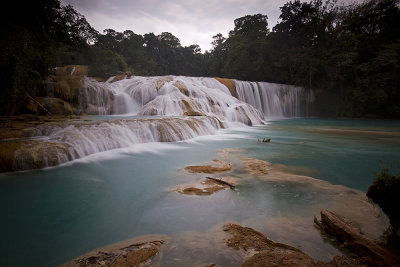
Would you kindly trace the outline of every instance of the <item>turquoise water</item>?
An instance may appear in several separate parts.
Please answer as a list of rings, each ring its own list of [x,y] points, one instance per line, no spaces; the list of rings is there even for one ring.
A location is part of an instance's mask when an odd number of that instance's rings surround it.
[[[330,196],[301,183],[271,182],[260,180],[248,180],[238,187],[238,191],[224,190],[207,197],[181,195],[173,191],[173,186],[190,182],[193,177],[181,170],[188,165],[201,164],[217,157],[220,148],[240,148],[242,155],[268,161],[274,164],[285,164],[293,173],[304,174],[365,192],[373,180],[373,173],[379,170],[382,163],[400,166],[400,121],[291,119],[287,120],[273,121],[268,125],[239,130],[222,131],[219,136],[201,137],[193,141],[168,144],[146,144],[91,156],[60,167],[34,171],[0,174],[0,203],[1,217],[0,266],[56,266],[96,248],[143,234],[166,234],[174,237],[185,231],[195,231],[204,233],[218,224],[228,221],[236,221],[258,229],[277,241],[284,241],[302,248],[316,258],[328,259],[338,251],[322,240],[318,233],[311,232],[309,241],[299,233],[287,238],[265,221],[289,214],[307,218],[311,213],[310,209],[328,201]],[[194,252],[181,265],[193,264],[208,255],[217,264],[231,264],[226,257]],[[163,261],[172,267],[174,254],[164,253]],[[232,175],[240,177],[243,170],[234,168]],[[257,143],[264,137],[271,138],[271,143]],[[255,221],[250,220],[257,217],[268,218]]]

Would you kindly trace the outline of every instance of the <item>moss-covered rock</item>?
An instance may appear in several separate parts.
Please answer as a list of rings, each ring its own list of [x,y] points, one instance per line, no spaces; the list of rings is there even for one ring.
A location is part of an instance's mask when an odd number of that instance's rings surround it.
[[[21,142],[4,142],[0,143],[0,172],[6,172],[13,171],[13,166],[15,151],[16,151],[25,143]]]
[[[64,163],[72,159],[71,157],[68,145],[63,143],[49,142],[32,141],[24,144],[19,147],[14,153],[14,158],[12,164],[12,170],[24,170],[37,169],[54,166]]]
[[[59,98],[51,97],[35,97],[35,100],[31,99],[29,99],[26,105],[26,109],[32,113],[36,114],[47,115],[47,111],[48,111],[53,115],[68,115],[77,114],[77,112],[76,108],[72,107],[71,104]]]

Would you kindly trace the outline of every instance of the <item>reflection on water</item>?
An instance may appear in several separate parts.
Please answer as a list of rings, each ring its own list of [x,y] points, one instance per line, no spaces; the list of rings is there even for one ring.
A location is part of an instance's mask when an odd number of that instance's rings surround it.
[[[378,209],[368,202],[364,193],[373,179],[373,172],[379,170],[381,162],[399,164],[400,155],[399,122],[387,121],[307,120],[293,120],[273,121],[269,125],[248,129],[223,130],[221,135],[197,138],[186,142],[177,142],[169,144],[151,143],[93,155],[63,166],[43,170],[0,174],[0,201],[2,237],[0,243],[0,266],[24,266],[31,265],[52,266],[60,264],[96,248],[144,234],[167,234],[172,238],[161,250],[155,261],[156,265],[185,266],[189,264],[212,263],[230,265],[242,262],[244,255],[223,245],[223,236],[220,225],[228,221],[234,221],[262,232],[271,239],[298,247],[315,258],[327,260],[340,253],[330,243],[323,239],[313,225],[313,218],[323,207],[353,218],[365,234],[376,237],[387,225],[387,220]],[[232,162],[233,170],[213,176],[234,176],[240,183],[236,191],[226,189],[209,196],[182,195],[170,189],[180,185],[200,180],[208,175],[188,173],[182,169],[188,165],[198,165],[216,159]],[[245,168],[249,158],[270,162],[268,174],[252,173]],[[271,138],[271,143],[259,143],[256,139]],[[316,128],[339,129],[335,130],[312,130]],[[363,130],[360,135],[355,130]]]

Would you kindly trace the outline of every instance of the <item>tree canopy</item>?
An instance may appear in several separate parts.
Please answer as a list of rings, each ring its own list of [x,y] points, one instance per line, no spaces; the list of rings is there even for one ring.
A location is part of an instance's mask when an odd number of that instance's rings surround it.
[[[85,64],[89,66],[89,74],[93,76],[107,76],[122,72],[130,72],[135,75],[159,75],[218,76],[246,80],[285,83],[308,87],[316,90],[321,114],[340,116],[374,116],[400,118],[400,95],[399,91],[400,63],[400,15],[399,0],[366,0],[359,4],[337,5],[335,0],[290,1],[282,6],[278,23],[270,30],[267,14],[246,15],[234,20],[233,28],[225,38],[220,32],[212,37],[212,49],[203,53],[197,44],[183,46],[178,38],[168,31],[157,35],[150,33],[140,35],[129,29],[122,32],[107,29],[100,33],[93,29],[82,15],[70,6],[62,6],[58,0],[46,0],[37,2],[32,1],[21,7],[14,2],[8,11],[8,16],[2,16],[0,56],[0,67],[4,77],[1,81],[1,114],[18,112],[20,97],[24,92],[33,93],[38,81],[43,81],[55,66],[70,64]]]

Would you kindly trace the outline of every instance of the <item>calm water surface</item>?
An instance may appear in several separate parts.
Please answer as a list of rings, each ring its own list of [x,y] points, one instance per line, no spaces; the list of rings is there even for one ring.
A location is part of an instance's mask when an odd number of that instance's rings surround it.
[[[240,259],[228,258],[204,249],[203,254],[182,245],[190,234],[182,233],[204,233],[204,237],[212,228],[226,221],[235,221],[257,229],[276,241],[292,244],[319,259],[329,259],[338,251],[323,240],[316,230],[311,230],[312,222],[310,208],[326,201],[327,196],[301,183],[275,183],[259,180],[248,181],[240,186],[238,191],[224,190],[207,197],[181,195],[170,189],[177,185],[190,182],[188,176],[182,169],[188,165],[201,164],[218,157],[218,150],[225,148],[241,149],[243,156],[261,159],[276,164],[285,164],[294,173],[306,175],[365,192],[382,164],[400,166],[400,121],[291,119],[274,121],[267,125],[247,129],[223,131],[217,136],[202,137],[186,142],[145,144],[90,156],[60,167],[34,171],[0,174],[0,209],[1,213],[0,266],[57,266],[93,249],[140,235],[151,234],[165,234],[173,236],[177,247],[181,244],[181,249],[176,252],[167,249],[158,260],[166,265],[185,266],[201,262],[206,257],[212,262],[223,265],[240,264]],[[293,235],[281,228],[274,227],[288,214],[299,217],[296,231]],[[263,144],[256,141],[265,137],[271,138],[271,143]],[[298,231],[303,219],[307,222],[303,232]],[[234,168],[232,175],[241,176],[241,170]],[[179,264],[172,260],[181,256]]]

